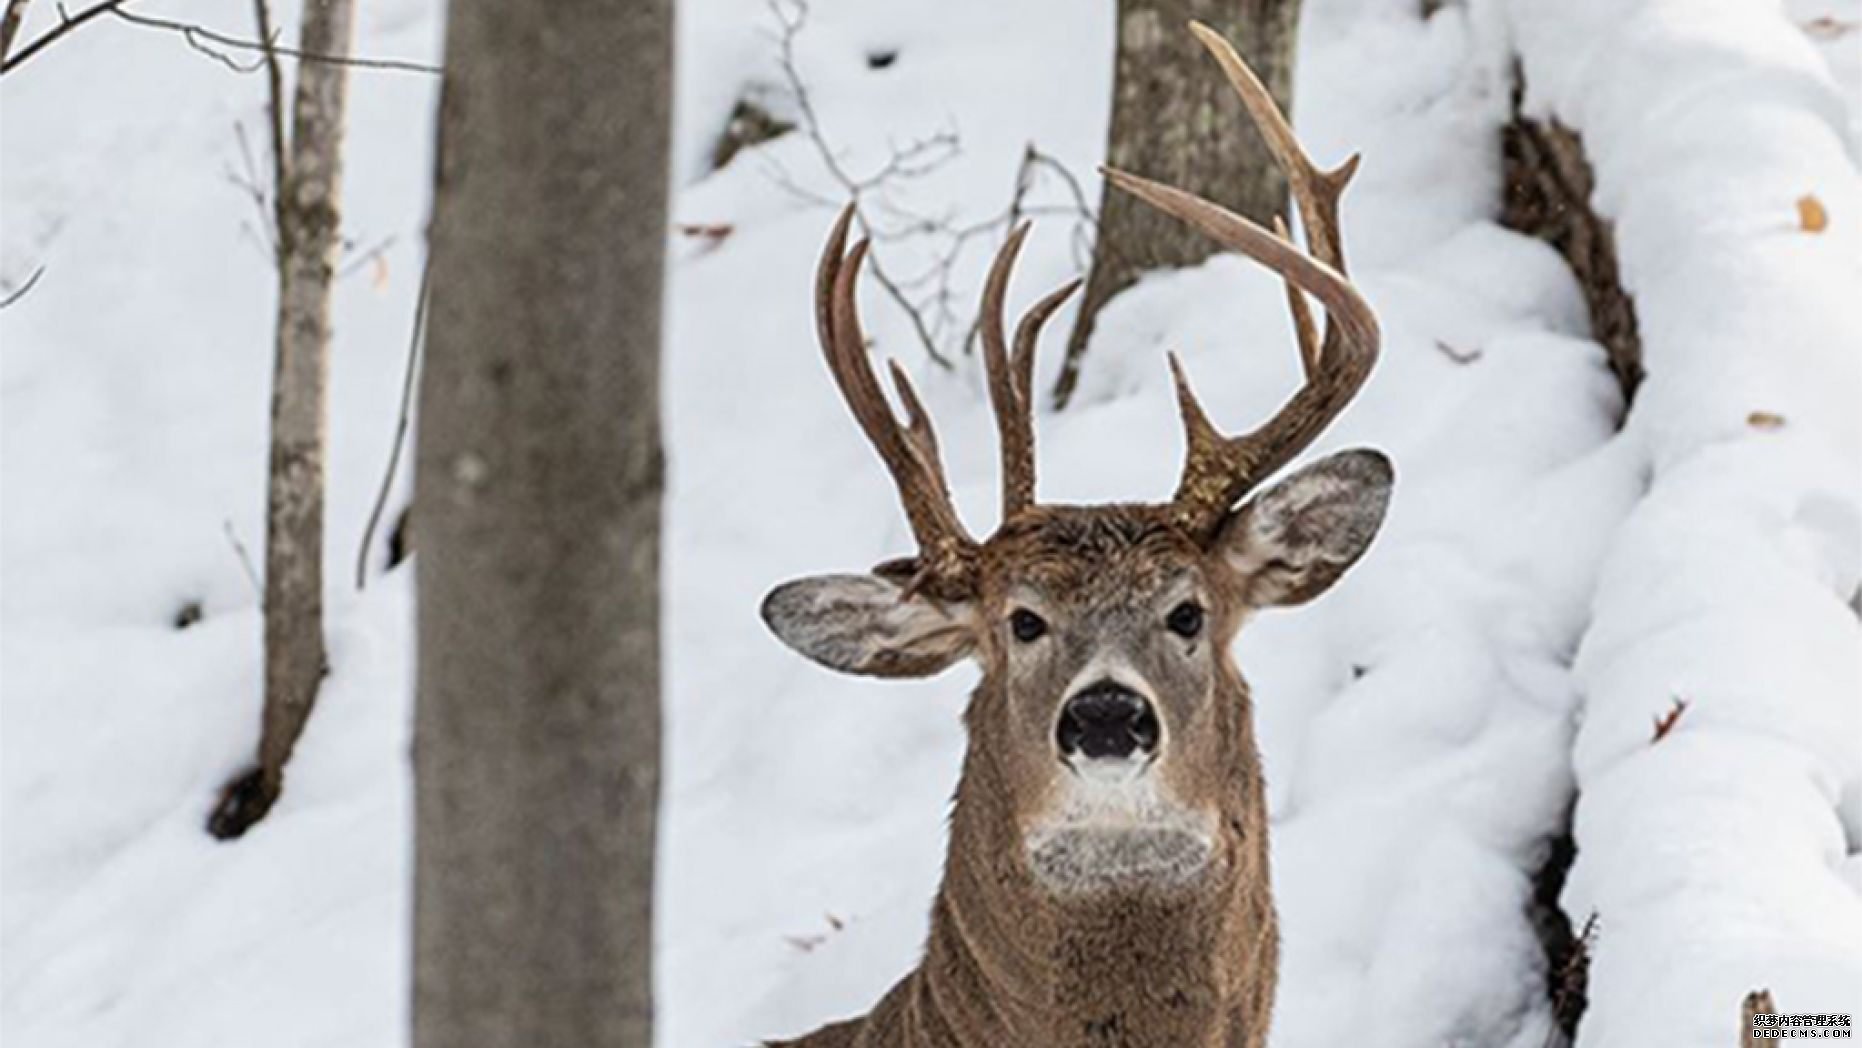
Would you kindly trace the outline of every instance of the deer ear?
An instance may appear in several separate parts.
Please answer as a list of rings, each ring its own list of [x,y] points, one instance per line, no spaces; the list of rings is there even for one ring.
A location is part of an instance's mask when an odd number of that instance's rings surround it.
[[[842,672],[879,677],[922,677],[934,675],[968,655],[974,648],[973,618],[970,604],[942,602],[920,594],[907,595],[903,585],[878,575],[828,575],[798,579],[779,586],[764,599],[760,614],[772,632],[788,646],[817,663]]]
[[[1297,605],[1324,593],[1366,551],[1383,521],[1393,482],[1393,468],[1385,455],[1367,448],[1336,453],[1298,470],[1232,512],[1215,539],[1220,553],[1241,580],[1245,602],[1254,607]]]

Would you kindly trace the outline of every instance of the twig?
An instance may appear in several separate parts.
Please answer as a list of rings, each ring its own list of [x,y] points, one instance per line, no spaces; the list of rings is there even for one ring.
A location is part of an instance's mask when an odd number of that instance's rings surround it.
[[[342,249],[344,260],[335,274],[337,279],[344,279],[371,263],[379,260],[398,240],[397,234],[388,234],[366,247],[362,247],[359,241],[345,239]]]
[[[272,164],[271,175],[275,201],[272,216],[273,227],[282,232],[284,226],[282,213],[283,189],[287,168],[286,153],[287,140],[283,106],[284,92],[283,75],[274,45],[276,34],[272,26],[268,0],[254,0],[256,25],[263,45],[263,56],[267,77],[268,115],[272,149]],[[283,256],[282,244],[275,236],[272,240],[275,254],[281,261]]]
[[[22,285],[0,298],[0,309],[4,309],[12,306],[30,292],[42,276],[46,266],[42,263],[32,272]]]
[[[408,60],[372,58],[312,52],[279,45],[274,34],[265,40],[253,41],[234,38],[204,27],[141,14],[134,14],[113,6],[111,13],[119,18],[137,25],[179,33],[198,48],[202,40],[239,50],[253,51],[273,56],[282,55],[300,60],[367,69],[409,72],[437,75],[443,73],[440,67]],[[255,64],[249,72],[260,67]]]
[[[128,0],[104,0],[72,16],[68,14],[62,5],[58,5],[59,23],[17,53],[0,62],[0,76],[11,71],[64,36],[92,20],[120,6]]]
[[[374,537],[392,492],[393,484],[409,427],[423,339],[431,259],[430,254],[423,264],[411,334],[408,345],[396,426],[385,471],[359,545],[356,567],[356,583],[358,591],[365,590],[368,563]]]
[[[225,173],[227,181],[242,191],[252,202],[259,215],[259,229],[268,256],[275,264],[281,255],[276,233],[277,214],[272,195],[263,183],[242,121],[235,120],[234,125],[235,137],[238,144],[242,171],[235,171],[229,166]]]
[[[1551,1048],[1557,1042],[1558,1036],[1568,1015],[1572,1024],[1584,1007],[1580,999],[1587,995],[1589,969],[1597,938],[1599,914],[1594,910],[1589,913],[1564,962],[1553,976],[1557,984],[1552,1001],[1553,1022],[1542,1048]]]
[[[1081,184],[1072,171],[1056,158],[1035,149],[1030,142],[1030,168],[1044,168],[1051,171],[1061,179],[1073,201],[1071,209],[1078,217],[1074,228],[1073,245],[1075,269],[1083,273],[1090,264],[1098,231],[1098,215],[1089,201]]]
[[[860,224],[869,237],[874,234],[873,226],[861,205],[863,196],[877,188],[889,177],[908,171],[903,177],[916,177],[930,170],[913,155],[919,146],[894,151],[886,166],[866,178],[855,178],[846,170],[827,141],[807,88],[795,63],[794,42],[806,21],[808,10],[805,0],[787,0],[794,13],[786,11],[784,0],[767,0],[769,8],[781,28],[778,41],[778,63],[801,115],[799,126],[813,145],[828,173],[852,196]],[[940,367],[950,370],[954,365],[938,349],[921,313],[888,271],[876,251],[868,254],[869,270],[885,292],[905,312],[927,356]],[[950,133],[950,152],[955,154],[955,132]],[[819,195],[807,194],[818,202]],[[942,140],[937,136],[928,141]]]
[[[189,26],[178,29],[184,41],[192,50],[214,61],[234,73],[247,74],[255,72],[264,66],[263,58],[244,63],[232,55],[209,45],[205,42],[208,38],[197,28]],[[134,24],[140,22],[137,18],[121,10],[112,13]]]
[[[951,215],[931,216],[902,209],[885,196],[893,184],[930,174],[960,154],[962,145],[955,130],[949,128],[904,144],[891,143],[886,161],[870,172],[856,176],[830,141],[795,59],[795,43],[809,14],[806,0],[766,0],[780,31],[774,35],[778,66],[798,112],[795,127],[806,137],[827,174],[853,202],[861,232],[879,244],[929,237],[943,241],[933,250],[930,264],[911,276],[897,274],[874,249],[867,257],[876,282],[906,316],[928,356],[940,366],[951,367],[948,356],[939,349],[960,326],[952,277],[973,243],[994,233],[1004,235],[1023,217],[1040,214],[1068,215],[1076,219],[1073,244],[1077,268],[1084,269],[1096,221],[1076,178],[1060,162],[1029,143],[1018,166],[1010,201],[1002,211],[968,224],[958,224]],[[778,186],[813,207],[836,208],[842,203],[800,184],[774,157],[762,157],[766,172]],[[1072,206],[1029,205],[1027,200],[1043,171],[1057,172],[1073,197]],[[970,352],[977,332],[973,323],[963,330],[963,352]]]
[[[235,38],[201,26],[123,10],[129,0],[103,0],[73,15],[68,13],[61,4],[58,8],[60,22],[18,52],[0,61],[0,75],[10,72],[66,35],[100,16],[108,14],[137,26],[177,33],[194,49],[239,72],[253,72],[264,66],[264,61],[246,66],[207,45],[272,55],[283,55],[303,61],[337,64],[355,68],[439,75],[442,71],[439,67],[407,60],[371,58],[310,52],[277,45],[274,35],[258,42]],[[14,15],[16,2],[23,9],[22,0],[8,0],[8,18]]]
[[[238,537],[229,518],[223,521],[223,530],[237,557],[258,601],[262,605],[264,601],[264,587],[250,557],[248,550]]]
[[[1666,712],[1654,718],[1651,743],[1659,742],[1671,733],[1690,704],[1686,699],[1677,696],[1672,699],[1671,708]]]
[[[1434,344],[1435,348],[1456,365],[1467,366],[1483,358],[1485,352],[1478,348],[1467,350],[1461,350],[1441,339],[1435,339]]]

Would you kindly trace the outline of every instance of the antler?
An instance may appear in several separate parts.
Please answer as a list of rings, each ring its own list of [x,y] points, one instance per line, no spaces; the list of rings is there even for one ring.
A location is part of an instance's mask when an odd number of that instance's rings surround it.
[[[816,286],[816,316],[819,337],[830,371],[853,415],[891,473],[919,549],[909,589],[948,599],[962,599],[973,591],[977,544],[965,530],[957,514],[947,486],[931,421],[906,375],[895,363],[891,369],[894,384],[907,413],[907,425],[901,426],[870,366],[857,312],[856,281],[870,244],[863,238],[849,252],[844,248],[855,210],[850,204],[834,224],[818,268]]]
[[[1032,389],[1034,352],[1041,328],[1047,320],[1081,284],[1076,278],[1030,307],[1017,324],[1012,357],[1005,339],[1004,304],[1008,280],[1031,224],[1024,222],[1014,230],[997,253],[986,282],[979,321],[990,400],[997,423],[1002,455],[1002,520],[1034,504],[1035,478]]]
[[[1306,155],[1271,96],[1229,44],[1211,28],[1192,21],[1190,29],[1217,60],[1286,175],[1302,219],[1311,254],[1298,251],[1278,222],[1274,233],[1212,202],[1167,185],[1108,168],[1103,173],[1116,185],[1278,273],[1285,281],[1305,375],[1303,387],[1264,425],[1235,438],[1216,430],[1194,395],[1179,360],[1170,358],[1188,443],[1183,471],[1172,505],[1177,524],[1198,537],[1211,536],[1229,510],[1246,493],[1308,446],[1357,394],[1375,362],[1380,336],[1373,310],[1346,277],[1338,216],[1339,199],[1359,163],[1355,155],[1333,171],[1320,170]],[[1319,342],[1304,295],[1317,297],[1327,314],[1323,342]]]

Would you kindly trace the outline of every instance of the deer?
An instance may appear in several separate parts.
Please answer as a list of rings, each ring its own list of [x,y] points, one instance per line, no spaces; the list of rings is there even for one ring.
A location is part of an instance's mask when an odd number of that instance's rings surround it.
[[[1367,551],[1384,518],[1395,475],[1387,456],[1366,447],[1331,453],[1264,487],[1345,409],[1370,375],[1381,337],[1373,310],[1347,277],[1337,212],[1358,157],[1329,172],[1313,165],[1265,88],[1219,33],[1192,23],[1286,173],[1308,247],[1297,247],[1283,222],[1270,231],[1206,199],[1123,171],[1103,169],[1112,183],[1282,277],[1302,365],[1303,384],[1266,423],[1238,436],[1222,433],[1202,409],[1179,359],[1168,356],[1187,442],[1179,483],[1167,504],[1047,505],[1036,500],[1032,383],[1035,348],[1044,322],[1078,286],[1077,280],[1035,303],[1006,339],[1003,301],[1028,225],[1016,227],[994,258],[982,295],[979,336],[1001,456],[1001,522],[980,542],[965,531],[950,494],[932,421],[904,370],[891,364],[902,420],[873,373],[854,297],[868,239],[847,250],[852,206],[833,225],[816,272],[818,339],[842,398],[890,473],[918,551],[862,573],[810,576],[778,585],[760,607],[765,624],[787,647],[836,672],[883,678],[926,678],[968,658],[982,671],[963,714],[967,743],[949,822],[946,858],[921,961],[866,1013],[772,1048],[1261,1048],[1270,1025],[1280,946],[1270,880],[1266,797],[1249,689],[1231,656],[1236,633],[1257,609],[1303,604],[1329,588]],[[1322,337],[1305,296],[1325,310]]]

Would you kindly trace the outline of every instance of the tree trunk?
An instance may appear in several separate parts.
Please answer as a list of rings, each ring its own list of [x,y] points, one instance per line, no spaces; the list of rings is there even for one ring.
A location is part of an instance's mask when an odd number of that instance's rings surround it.
[[[326,667],[322,607],[322,560],[331,286],[339,242],[339,210],[348,67],[336,62],[302,62],[299,66],[288,147],[274,142],[282,161],[277,176],[277,258],[279,283],[271,428],[264,605],[264,709],[257,768],[228,786],[208,828],[220,838],[237,837],[268,812],[282,789],[284,768],[315,702]],[[299,50],[316,54],[347,54],[352,34],[354,0],[306,0],[301,18]],[[281,122],[274,120],[274,136],[282,133]]]
[[[1177,186],[1265,224],[1286,213],[1287,182],[1216,64],[1186,28],[1191,19],[1205,22],[1233,43],[1285,112],[1289,112],[1299,9],[1298,0],[1120,0],[1113,105],[1106,152],[1107,164]],[[1079,368],[1100,309],[1147,271],[1196,265],[1220,249],[1211,239],[1106,184],[1102,187],[1097,238],[1087,284],[1054,393],[1057,407],[1065,407],[1077,382]]]
[[[651,913],[659,739],[658,540],[662,469],[658,423],[658,350],[669,140],[671,0],[460,0],[450,5],[440,123],[427,351],[418,418],[416,500],[419,677],[416,728],[415,1044],[420,1048],[647,1047],[651,1030]]]

